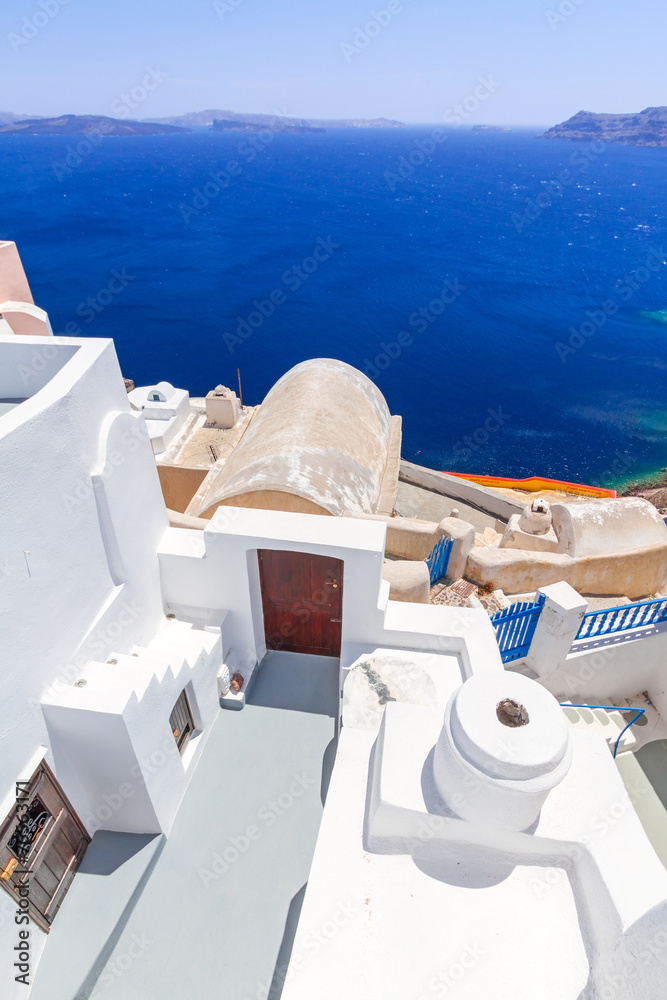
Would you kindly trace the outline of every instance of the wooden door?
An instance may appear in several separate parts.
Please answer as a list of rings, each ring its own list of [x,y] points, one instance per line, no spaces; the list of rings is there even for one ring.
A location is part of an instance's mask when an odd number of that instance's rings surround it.
[[[28,905],[20,904],[43,930],[48,930],[80,864],[90,839],[84,828],[47,765],[43,762],[29,781],[18,783],[16,789],[17,803],[0,831],[0,884],[15,897],[18,907],[20,900],[28,900]]]
[[[266,644],[268,649],[272,649],[339,657],[341,644],[343,563],[338,559],[305,553],[277,550],[258,550],[258,556],[263,606]]]

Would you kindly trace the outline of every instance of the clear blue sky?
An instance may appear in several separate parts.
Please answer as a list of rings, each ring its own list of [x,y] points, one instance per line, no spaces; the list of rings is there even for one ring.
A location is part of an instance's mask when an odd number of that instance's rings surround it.
[[[667,10],[664,0],[401,0],[218,0],[219,14],[211,0],[26,0],[5,0],[0,11],[0,110],[48,115],[68,112],[110,114],[121,94],[141,85],[147,66],[168,75],[138,107],[132,117],[148,118],[211,108],[329,117],[392,117],[408,122],[440,122],[447,110],[473,93],[480,77],[492,77],[500,86],[471,116],[470,122],[545,124],[557,122],[580,110],[625,112],[667,103],[664,56]],[[364,47],[342,52],[341,44],[354,45],[356,29],[372,21],[372,11],[385,11],[390,4],[399,9]],[[573,11],[550,24],[547,11]],[[25,44],[21,42],[28,17],[27,33],[36,35]],[[38,31],[29,24],[36,17]]]

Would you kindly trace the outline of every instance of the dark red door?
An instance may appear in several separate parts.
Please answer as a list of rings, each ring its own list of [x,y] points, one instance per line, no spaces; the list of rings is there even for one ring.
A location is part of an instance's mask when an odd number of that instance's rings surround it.
[[[266,643],[268,649],[272,649],[339,657],[341,641],[343,562],[337,559],[298,552],[275,550],[258,550],[258,556],[263,605]]]

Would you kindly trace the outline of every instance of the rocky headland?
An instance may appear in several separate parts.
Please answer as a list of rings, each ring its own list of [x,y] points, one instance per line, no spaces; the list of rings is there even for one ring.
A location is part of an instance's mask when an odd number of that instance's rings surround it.
[[[541,136],[543,138],[609,142],[645,146],[667,146],[667,107],[648,107],[637,114],[609,114],[580,111],[568,120],[553,127]]]

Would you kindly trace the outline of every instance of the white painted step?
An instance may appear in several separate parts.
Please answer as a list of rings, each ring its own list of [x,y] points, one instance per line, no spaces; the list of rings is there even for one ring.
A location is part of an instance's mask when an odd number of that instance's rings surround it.
[[[604,737],[612,750],[620,733],[624,728],[629,720],[618,710],[611,711],[598,708],[577,708],[567,705],[562,708],[570,724],[575,728],[596,733]],[[619,744],[619,749],[630,749],[637,741],[633,733],[632,725],[624,734]],[[623,708],[623,712],[633,711],[629,708]]]

